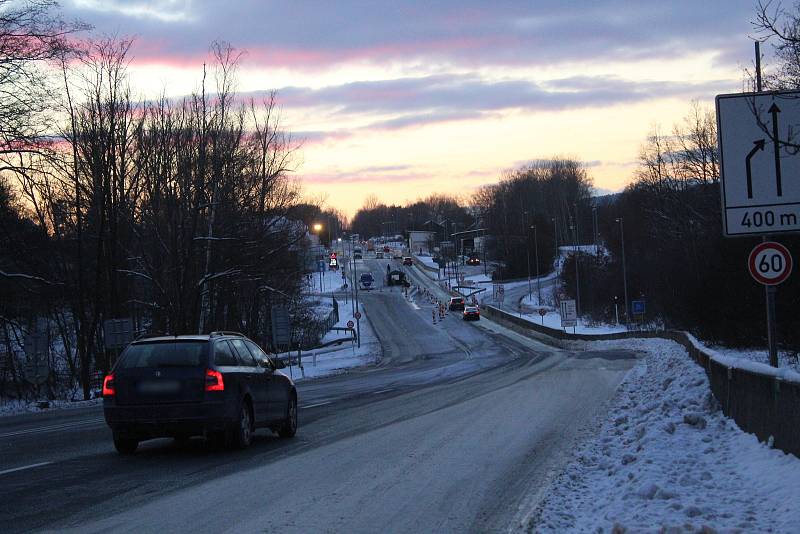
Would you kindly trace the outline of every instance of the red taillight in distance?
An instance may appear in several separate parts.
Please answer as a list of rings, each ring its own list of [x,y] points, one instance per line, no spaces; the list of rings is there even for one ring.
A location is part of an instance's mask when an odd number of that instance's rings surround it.
[[[207,369],[205,375],[205,391],[224,391],[224,386],[223,375],[218,371],[210,369]]]
[[[115,396],[115,385],[113,372],[104,378],[102,392],[102,397],[111,397]]]

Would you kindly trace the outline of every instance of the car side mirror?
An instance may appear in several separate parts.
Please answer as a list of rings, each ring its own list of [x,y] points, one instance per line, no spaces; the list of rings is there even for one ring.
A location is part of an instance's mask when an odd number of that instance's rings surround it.
[[[284,361],[279,359],[275,359],[272,361],[273,365],[276,370],[286,368],[286,365]]]

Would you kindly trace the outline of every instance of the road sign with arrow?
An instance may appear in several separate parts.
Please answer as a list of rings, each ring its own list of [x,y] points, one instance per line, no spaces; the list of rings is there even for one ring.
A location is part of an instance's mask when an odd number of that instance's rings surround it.
[[[724,232],[726,236],[740,236],[758,234],[773,234],[800,231],[800,92],[770,92],[717,95],[716,102],[720,157],[721,182]]]

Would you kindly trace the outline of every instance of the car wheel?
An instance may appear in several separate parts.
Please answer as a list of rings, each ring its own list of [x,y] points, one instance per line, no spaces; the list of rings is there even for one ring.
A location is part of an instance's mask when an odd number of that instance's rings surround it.
[[[233,430],[232,441],[235,448],[242,449],[249,447],[252,441],[253,433],[253,420],[252,413],[250,406],[247,402],[243,402],[241,407],[238,425]]]
[[[290,438],[295,436],[297,429],[297,400],[295,395],[291,395],[289,401],[287,408],[287,416],[280,428],[278,430],[278,435],[282,438]]]
[[[114,445],[118,453],[125,455],[130,455],[134,453],[138,447],[139,440],[129,437],[125,437],[115,433],[113,437]]]

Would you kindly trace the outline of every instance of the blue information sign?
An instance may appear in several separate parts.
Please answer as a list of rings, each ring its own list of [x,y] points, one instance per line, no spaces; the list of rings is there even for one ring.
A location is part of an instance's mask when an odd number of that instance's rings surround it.
[[[632,312],[635,315],[644,315],[646,307],[645,300],[635,300],[631,302]]]

